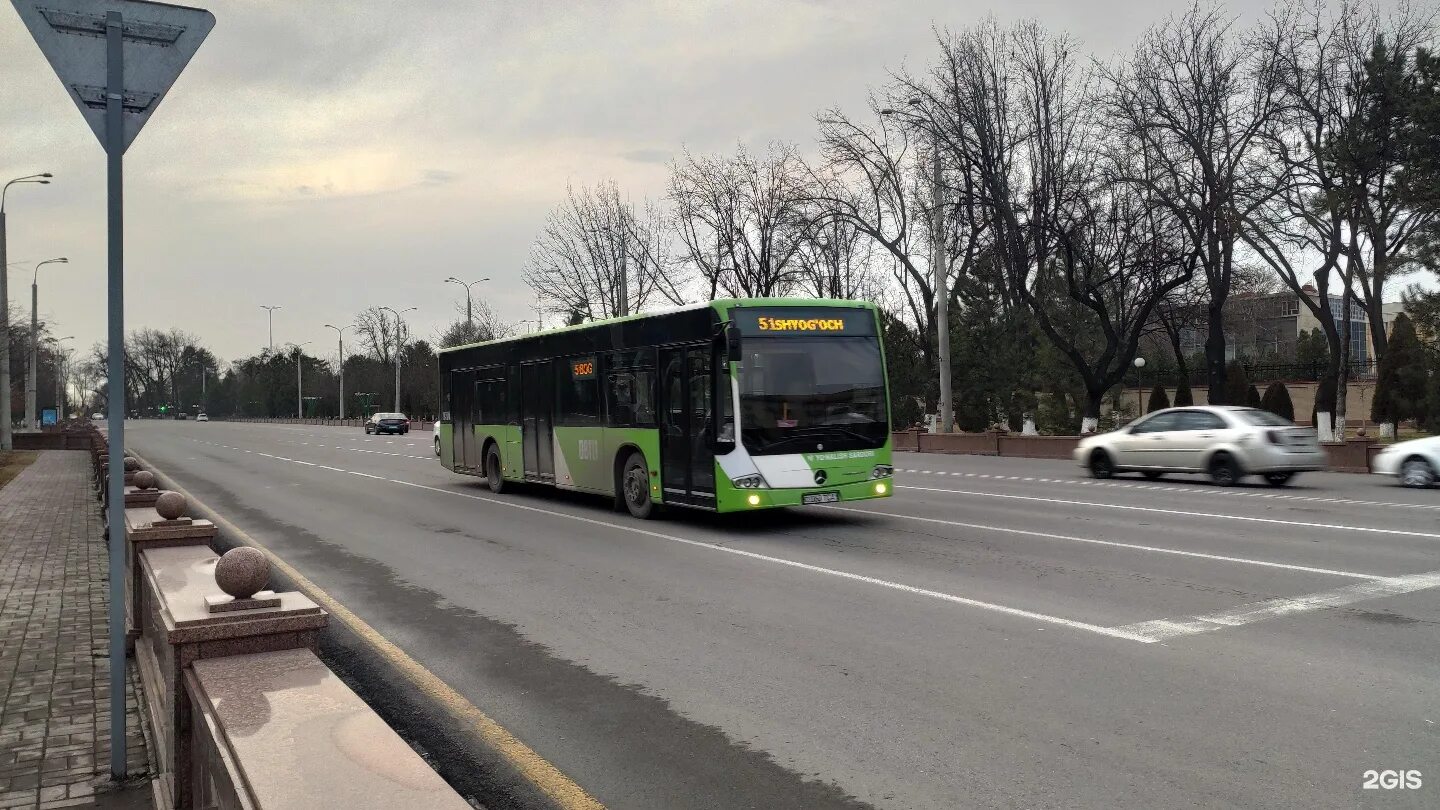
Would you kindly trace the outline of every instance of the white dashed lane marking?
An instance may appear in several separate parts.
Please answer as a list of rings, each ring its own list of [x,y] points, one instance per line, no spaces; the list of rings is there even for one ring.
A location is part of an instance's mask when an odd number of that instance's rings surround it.
[[[1440,510],[1440,504],[1380,502],[1366,500],[1304,496],[1290,494],[1201,487],[1189,487],[1067,478],[1041,478],[979,473],[896,468],[895,473],[960,477],[985,480],[1026,482],[1107,488],[1118,488],[1150,491],[1175,492],[1206,496],[1247,497],[1247,498],[1341,505],[1430,510]]]

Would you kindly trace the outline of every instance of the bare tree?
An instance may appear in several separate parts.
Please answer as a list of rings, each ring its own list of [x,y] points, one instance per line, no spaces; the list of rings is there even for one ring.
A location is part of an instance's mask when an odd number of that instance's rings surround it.
[[[793,145],[777,144],[759,158],[741,146],[733,156],[696,156],[689,153],[672,165],[669,196],[675,208],[677,231],[689,264],[697,270],[711,300],[721,293],[733,297],[765,297],[785,294],[797,284],[797,254],[804,241],[808,223],[804,210],[806,170]]]
[[[485,301],[476,301],[471,308],[456,304],[457,319],[452,324],[436,334],[435,341],[439,347],[446,348],[468,344],[499,339],[514,334],[514,327],[501,319]]]
[[[676,304],[684,303],[685,278],[668,258],[668,224],[656,205],[647,201],[639,212],[622,195],[613,180],[591,187],[567,189],[567,199],[550,212],[545,228],[535,242],[524,278],[553,313],[582,312],[593,318],[611,317],[623,312],[635,312],[660,299]]]
[[[398,347],[404,344],[408,339],[408,328],[402,321],[397,324],[389,312],[379,307],[371,307],[357,314],[355,321],[356,332],[361,344],[370,355],[383,364],[392,364]]]
[[[821,298],[872,300],[880,295],[882,286],[877,280],[873,271],[875,254],[874,243],[852,223],[839,217],[814,217],[796,254],[798,287],[805,295]]]
[[[1140,156],[1121,179],[1145,189],[1157,205],[1164,206],[1190,242],[1208,288],[1206,360],[1211,402],[1223,402],[1227,355],[1223,325],[1226,302],[1231,292],[1241,223],[1268,199],[1257,166],[1266,160],[1260,141],[1278,107],[1279,90],[1271,54],[1238,37],[1220,9],[1196,5],[1148,31],[1127,63],[1103,69],[1109,85],[1104,110]]]

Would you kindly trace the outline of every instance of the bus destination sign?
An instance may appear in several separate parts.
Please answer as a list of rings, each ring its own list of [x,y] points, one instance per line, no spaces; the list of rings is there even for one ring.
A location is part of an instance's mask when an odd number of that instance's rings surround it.
[[[873,314],[867,309],[795,307],[782,308],[738,308],[732,311],[735,322],[743,335],[798,335],[805,334],[828,335],[875,335]]]

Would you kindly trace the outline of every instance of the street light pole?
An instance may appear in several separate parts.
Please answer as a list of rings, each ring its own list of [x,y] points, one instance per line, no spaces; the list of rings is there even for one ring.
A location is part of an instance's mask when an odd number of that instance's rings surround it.
[[[42,266],[52,263],[68,263],[68,258],[60,257],[41,261],[36,265],[32,279],[32,316],[27,364],[25,425],[30,429],[38,428],[37,410],[38,362],[38,271]]]
[[[0,187],[0,451],[13,450],[13,433],[11,395],[9,315],[8,304],[8,272],[6,220],[4,209],[6,193],[11,185],[27,183],[48,184],[52,176],[49,172],[12,179]]]
[[[291,343],[287,345],[294,347],[297,367],[297,418],[304,419],[303,408],[303,355],[302,346],[309,345],[314,341],[307,341],[300,344]]]
[[[939,376],[938,419],[940,430],[947,433],[953,431],[952,384],[948,307],[947,271],[945,255],[943,209],[943,165],[940,155],[938,138],[928,129],[933,164],[930,177],[932,202],[929,219],[930,233],[931,263],[935,293],[937,344],[937,361]],[[881,116],[902,116],[901,111],[887,108],[880,111]],[[918,109],[923,105],[923,99],[913,96],[906,103]]]
[[[474,337],[473,306],[471,292],[471,288],[475,285],[491,281],[489,277],[483,278],[476,281],[468,283],[452,276],[444,280],[448,283],[456,283],[465,288],[467,301],[467,330],[470,337]]]
[[[1143,400],[1143,385],[1142,372],[1146,362],[1144,357],[1138,356],[1132,361],[1137,373],[1137,414],[1143,416],[1145,412],[1145,408]]]
[[[354,328],[354,326],[338,327],[325,323],[324,327],[333,329],[337,332],[339,356],[339,367],[338,371],[339,385],[339,419],[343,420],[345,418],[344,407],[344,364],[343,341],[343,331]]]
[[[278,305],[274,306],[262,305],[260,308],[267,310],[269,317],[269,351],[273,352],[273,311],[284,307]]]
[[[395,358],[394,412],[399,413],[401,396],[400,377],[401,351],[403,347],[403,323],[401,319],[401,313],[417,310],[417,307],[412,307],[399,311],[387,306],[383,306],[378,308],[390,312],[395,315],[397,324]]]

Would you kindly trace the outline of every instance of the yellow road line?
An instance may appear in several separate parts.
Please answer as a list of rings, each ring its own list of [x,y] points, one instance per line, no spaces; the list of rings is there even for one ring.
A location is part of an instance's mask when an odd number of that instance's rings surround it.
[[[272,563],[295,583],[296,587],[369,644],[415,687],[438,703],[466,728],[472,728],[486,746],[496,751],[527,780],[564,810],[604,810],[604,806],[566,775],[472,703],[306,577],[238,527],[209,508],[132,450],[145,469],[155,472],[163,488],[177,491],[186,497],[193,511],[214,523],[234,538],[265,553]]]

